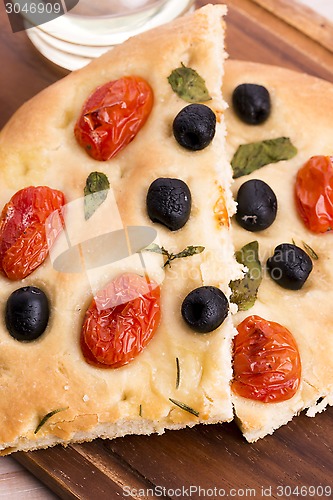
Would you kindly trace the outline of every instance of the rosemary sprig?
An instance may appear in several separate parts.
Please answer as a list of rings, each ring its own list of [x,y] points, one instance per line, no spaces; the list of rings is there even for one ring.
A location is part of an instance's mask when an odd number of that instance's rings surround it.
[[[169,398],[169,401],[183,410],[197,417],[199,417],[199,412],[197,411],[185,404],[176,400]]]
[[[139,416],[142,417],[142,404],[140,404],[139,411]]]
[[[312,260],[318,260],[319,258],[318,254],[305,242],[302,239],[302,244],[304,249],[308,255],[309,255]],[[294,239],[292,239],[292,244],[296,246],[297,246]]]
[[[163,267],[167,266],[171,267],[171,262],[176,259],[184,258],[192,256],[198,254],[202,253],[206,248],[202,246],[195,246],[191,245],[186,247],[185,249],[180,252],[175,254],[167,250],[163,247],[158,246],[157,244],[153,243],[148,247],[144,250],[147,251],[161,254],[166,257],[166,261]]]
[[[318,254],[306,243],[303,240],[302,242],[303,246],[305,250],[308,254],[313,260],[318,260],[319,258]]]
[[[64,411],[68,409],[68,407],[64,408],[60,408],[52,411],[48,413],[42,418],[40,422],[36,428],[34,432],[34,434],[37,434],[47,421],[56,414],[60,412]]]
[[[180,366],[179,359],[177,356],[176,361],[177,374],[176,379],[176,389],[178,389],[180,384]]]

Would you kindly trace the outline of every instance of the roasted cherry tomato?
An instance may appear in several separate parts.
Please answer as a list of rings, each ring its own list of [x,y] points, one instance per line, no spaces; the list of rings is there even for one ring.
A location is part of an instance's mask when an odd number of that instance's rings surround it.
[[[237,327],[238,333],[234,340],[234,380],[232,384],[233,391],[240,396],[250,399],[269,403],[287,400],[294,396],[300,384],[301,368],[301,362],[296,342],[289,330],[277,323],[268,321],[258,316],[249,316]]]
[[[94,91],[85,103],[80,117],[75,126],[75,135],[78,142],[94,160],[106,161],[113,157],[133,140],[146,121],[151,111],[153,103],[153,91],[144,79],[134,76],[128,76],[105,84]]]
[[[50,246],[57,235],[53,232],[51,241],[47,233],[45,223],[49,216],[62,208],[65,202],[64,196],[62,192],[43,186],[38,187],[28,187],[18,191],[4,207],[0,219],[0,269],[10,280],[19,280],[24,278],[37,268],[46,259]],[[56,234],[61,228],[57,227]]]
[[[152,338],[160,322],[160,287],[152,281],[148,282],[146,278],[130,273],[125,273],[112,280],[105,288],[99,291],[93,300],[85,315],[81,336],[81,349],[87,362],[98,367],[111,368],[118,368],[132,361],[146,346]]]
[[[296,180],[296,187],[295,189],[297,209],[307,228],[315,233],[323,233],[333,229],[333,166],[332,164],[333,158],[328,156],[312,156],[298,172]]]

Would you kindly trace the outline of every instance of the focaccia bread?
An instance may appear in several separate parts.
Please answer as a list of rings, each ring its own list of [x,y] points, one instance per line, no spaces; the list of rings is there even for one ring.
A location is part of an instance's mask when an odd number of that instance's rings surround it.
[[[251,442],[272,432],[304,409],[308,409],[307,414],[313,416],[333,402],[333,364],[332,360],[333,344],[332,288],[333,278],[332,260],[333,256],[333,232],[317,234],[308,229],[296,209],[295,186],[297,172],[312,156],[333,154],[332,132],[333,114],[333,86],[329,83],[307,75],[280,68],[251,63],[227,61],[223,91],[230,108],[226,112],[228,152],[231,161],[239,145],[287,136],[297,149],[297,154],[291,159],[267,165],[235,180],[233,191],[236,198],[241,185],[250,179],[261,179],[271,187],[276,195],[278,207],[275,221],[267,229],[257,232],[251,232],[242,228],[235,220],[233,224],[234,243],[237,250],[252,241],[257,240],[259,244],[259,255],[263,270],[263,277],[255,304],[250,309],[238,312],[233,319],[237,327],[247,316],[256,315],[284,326],[291,332],[297,344],[301,360],[301,382],[296,394],[290,399],[275,403],[257,401],[234,394],[233,399],[236,415],[245,436]],[[294,244],[310,252],[313,262],[313,269],[303,287],[298,290],[287,290],[272,280],[266,268],[266,261],[273,255],[275,247],[283,243]],[[246,124],[235,113],[232,102],[232,95],[235,88],[245,82],[264,86],[270,93],[272,107],[270,116],[264,123],[257,125]]]
[[[67,246],[81,250],[77,262],[82,257],[82,241],[98,238],[93,257],[106,251],[98,235],[133,227],[153,228],[158,232],[154,244],[176,254],[191,246],[205,247],[201,253],[175,260],[163,269],[162,256],[152,252],[129,251],[127,258],[110,259],[101,267],[88,266],[82,271],[75,269],[75,257],[67,270],[56,265],[64,242],[60,235],[54,245],[55,253],[48,255],[42,264],[21,280],[10,279],[2,273],[0,279],[1,314],[0,339],[0,411],[1,415],[0,448],[4,454],[19,450],[29,450],[57,444],[120,436],[131,433],[146,434],[203,423],[229,421],[233,418],[230,385],[232,375],[231,344],[235,331],[229,314],[218,329],[206,334],[194,333],[181,317],[182,302],[189,292],[204,285],[219,287],[228,298],[230,280],[239,278],[240,266],[235,262],[228,217],[235,211],[230,189],[232,175],[230,166],[225,157],[224,103],[221,93],[224,57],[224,6],[208,6],[173,23],[131,39],[81,70],[70,75],[26,103],[12,118],[0,134],[0,205],[4,206],[16,192],[29,186],[47,186],[64,194],[67,210],[64,214]],[[87,309],[96,293],[123,273],[148,274],[161,288],[161,320],[153,337],[143,351],[127,364],[116,368],[99,368],[87,362],[80,346],[81,331]],[[74,129],[87,99],[99,86],[131,75],[145,79],[153,91],[153,106],[145,124],[130,143],[110,160],[96,161],[75,140]],[[194,69],[205,81],[210,97],[205,103],[216,115],[216,132],[211,144],[199,151],[189,151],[177,143],[172,131],[173,119],[188,104],[172,90],[168,78],[174,69],[185,67]],[[15,290],[30,286],[39,287],[49,300],[50,315],[46,330],[38,339],[28,342],[18,340],[9,335],[6,317],[9,297]],[[184,227],[175,232],[153,221],[147,215],[146,199],[149,187],[156,178],[179,178],[188,185],[192,198],[191,216]],[[102,172],[109,182],[108,196],[87,221],[84,216],[83,197],[87,179],[92,172]]]

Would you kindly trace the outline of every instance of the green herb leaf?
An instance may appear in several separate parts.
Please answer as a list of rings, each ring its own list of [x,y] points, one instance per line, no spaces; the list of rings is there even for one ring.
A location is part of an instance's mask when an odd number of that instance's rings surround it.
[[[182,251],[174,255],[173,259],[189,257],[194,255],[202,253],[205,249],[205,247],[201,246],[193,246],[191,245],[187,247]]]
[[[294,157],[297,153],[297,149],[294,147],[289,138],[283,137],[279,137],[279,138],[241,145],[238,148],[231,162],[234,173],[234,178],[236,178],[247,175],[260,168],[268,164],[277,162],[283,160],[288,160]]]
[[[108,192],[110,188],[109,180],[105,174],[100,172],[91,172],[88,177],[86,181],[86,185],[84,189],[84,205],[85,219],[88,220],[105,200],[107,196]]]
[[[319,258],[318,254],[307,244],[303,241],[302,242],[303,246],[305,250],[311,258],[313,260],[318,260]]]
[[[205,247],[201,246],[194,246],[190,245],[180,252],[176,254],[170,253],[168,251],[167,260],[164,265],[165,268],[168,264],[170,268],[171,266],[171,262],[176,259],[184,258],[192,256],[198,254],[202,253],[205,249]]]
[[[165,247],[161,247],[154,243],[153,243],[144,249],[147,251],[164,255],[169,255],[169,253],[163,248]]]
[[[140,404],[139,411],[139,416],[142,417],[142,404]]]
[[[153,243],[148,247],[144,250],[164,255],[167,259],[163,267],[166,267],[168,264],[171,268],[171,262],[176,259],[184,258],[192,256],[198,254],[202,253],[206,248],[202,246],[194,246],[190,245],[180,252],[176,254],[171,253],[163,247],[159,247],[159,246]]]
[[[193,103],[204,102],[211,99],[204,80],[194,69],[187,67],[182,63],[182,66],[172,71],[172,72],[168,78],[168,80],[174,92],[178,94],[178,96],[187,102]]]
[[[256,300],[259,287],[262,280],[262,269],[258,254],[258,241],[254,241],[246,245],[236,252],[236,260],[247,267],[248,269],[243,279],[230,282],[230,287],[232,291],[230,301],[237,304],[239,310],[243,311],[247,310],[253,306]]]
[[[188,412],[197,417],[199,416],[199,412],[197,411],[185,404],[176,400],[169,398],[169,402],[170,401],[175,405],[182,409],[183,410]]]
[[[176,381],[176,389],[178,389],[180,384],[180,366],[179,359],[177,356],[176,361],[177,372]]]
[[[40,422],[36,428],[34,432],[34,434],[37,434],[44,424],[52,417],[56,414],[60,412],[64,411],[68,409],[68,407],[64,408],[62,408],[54,410],[50,412],[43,417]]]

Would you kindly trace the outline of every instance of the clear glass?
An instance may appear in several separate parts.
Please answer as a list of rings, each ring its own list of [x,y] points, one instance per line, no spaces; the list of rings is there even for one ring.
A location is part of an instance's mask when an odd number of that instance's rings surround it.
[[[78,69],[84,66],[92,59],[99,56],[114,46],[137,34],[170,21],[177,17],[194,8],[194,0],[101,0],[94,2],[90,0],[80,0],[74,8],[65,14],[53,20],[38,26],[33,26],[26,20],[27,35],[39,51],[47,58],[58,65],[70,70]]]

